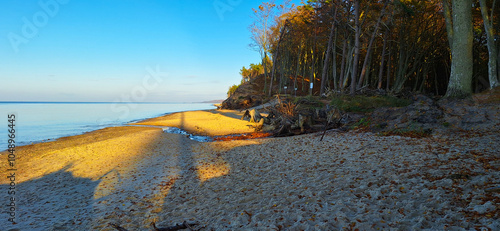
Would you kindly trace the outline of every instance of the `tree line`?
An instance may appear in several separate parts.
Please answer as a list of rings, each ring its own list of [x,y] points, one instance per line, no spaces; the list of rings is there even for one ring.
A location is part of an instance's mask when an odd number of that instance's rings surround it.
[[[261,4],[258,8],[254,9],[254,23],[248,27],[253,37],[251,47],[260,53],[262,62],[240,70],[245,82],[260,75],[264,75],[265,86],[264,93],[270,96],[281,92],[283,88],[295,89],[299,86],[310,95],[322,95],[330,91],[354,95],[361,89],[368,88],[397,93],[404,91],[413,91],[460,98],[466,97],[475,92],[499,86],[500,46],[499,22],[500,10],[496,0],[309,0],[296,6],[285,0],[278,4],[273,0]]]

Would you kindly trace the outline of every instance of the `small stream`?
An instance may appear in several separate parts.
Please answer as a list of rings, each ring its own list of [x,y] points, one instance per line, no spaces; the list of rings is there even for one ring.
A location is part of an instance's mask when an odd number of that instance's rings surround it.
[[[176,127],[159,126],[149,125],[144,125],[128,124],[127,126],[147,127],[160,128],[162,129],[164,133],[179,134],[184,135],[190,139],[195,141],[202,142],[210,142],[214,141],[213,137],[205,136],[194,135],[187,132],[183,130]]]
[[[166,133],[179,134],[187,136],[189,139],[194,140],[200,142],[212,142],[213,140],[213,138],[208,136],[204,136],[194,135],[187,132],[183,130],[176,127],[162,127],[163,131],[164,132]]]

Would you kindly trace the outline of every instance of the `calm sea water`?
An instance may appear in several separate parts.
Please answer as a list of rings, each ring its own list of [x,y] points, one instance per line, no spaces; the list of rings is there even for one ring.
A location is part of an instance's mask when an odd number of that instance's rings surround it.
[[[17,146],[46,141],[55,139],[66,136],[76,135],[106,127],[122,125],[131,122],[175,112],[193,110],[211,109],[215,108],[212,104],[206,103],[188,103],[184,104],[170,103],[64,103],[4,103],[0,102],[0,150],[7,150],[8,134],[8,120],[7,115],[11,114],[15,114],[16,118],[15,123],[15,141]]]

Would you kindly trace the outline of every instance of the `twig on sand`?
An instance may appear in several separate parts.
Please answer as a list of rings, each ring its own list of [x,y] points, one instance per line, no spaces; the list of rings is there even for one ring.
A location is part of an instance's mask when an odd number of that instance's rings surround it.
[[[328,120],[325,124],[323,133],[320,139],[320,141],[322,141],[326,133],[328,124],[329,124]]]

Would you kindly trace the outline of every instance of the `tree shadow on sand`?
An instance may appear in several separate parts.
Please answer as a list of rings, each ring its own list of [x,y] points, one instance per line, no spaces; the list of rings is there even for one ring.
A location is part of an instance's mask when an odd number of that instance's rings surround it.
[[[150,228],[148,220],[163,203],[162,199],[166,193],[165,184],[174,175],[165,163],[172,167],[176,165],[175,158],[162,149],[173,148],[173,145],[165,146],[167,142],[163,139],[165,134],[159,128],[126,128],[109,128],[82,136],[68,137],[63,140],[32,147],[20,148],[19,155],[19,176],[27,180],[16,184],[16,218],[17,225],[8,222],[8,214],[4,212],[0,213],[0,230],[18,229],[23,230],[113,230],[107,223],[125,224],[131,230],[146,230]],[[0,198],[3,202],[9,200],[7,192],[9,186],[5,179],[0,186],[5,192]],[[1,175],[8,174],[2,168]]]
[[[249,220],[249,216],[243,212],[251,209],[239,207],[240,202],[236,203],[233,199],[246,196],[246,192],[237,190],[232,187],[237,182],[244,182],[246,177],[245,173],[238,170],[246,166],[237,165],[224,158],[224,153],[234,148],[214,143],[200,143],[178,135],[177,144],[179,147],[179,161],[180,173],[164,200],[164,204],[158,222],[158,227],[166,227],[185,222],[192,223],[199,223],[196,228],[209,227],[230,227],[231,221],[224,219],[229,217],[240,218],[242,222],[248,224]],[[246,146],[259,143],[255,141],[248,141],[246,144],[236,146]],[[249,187],[257,187],[257,185],[251,185],[258,182],[248,182]],[[181,117],[181,123],[185,123],[183,114]],[[222,207],[226,208],[222,210],[214,209]],[[241,163],[249,163],[243,160]]]
[[[92,205],[94,192],[101,180],[94,181],[87,178],[74,177],[70,170],[73,164],[69,164],[57,171],[49,174],[42,177],[17,184],[15,197],[16,201],[16,224],[8,223],[8,214],[2,212],[0,225],[3,230],[61,230],[69,230],[68,227],[80,228],[84,229],[90,224],[92,217]],[[53,193],[64,190],[64,195]],[[8,185],[3,184],[1,187],[7,189]],[[8,201],[7,197],[2,201]]]

